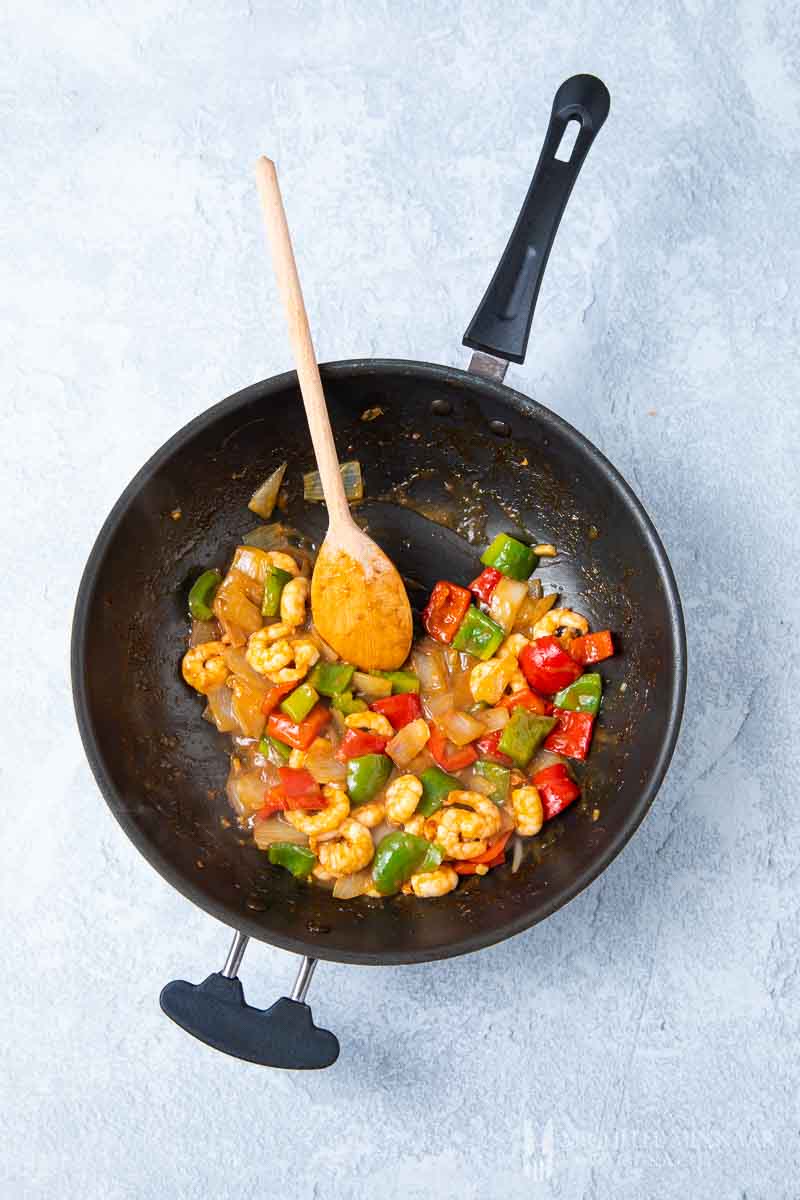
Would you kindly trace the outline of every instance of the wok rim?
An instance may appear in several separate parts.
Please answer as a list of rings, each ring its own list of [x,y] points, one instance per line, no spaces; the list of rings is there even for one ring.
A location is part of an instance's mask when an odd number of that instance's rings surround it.
[[[456,957],[493,946],[534,926],[571,902],[607,869],[632,837],[650,809],[668,769],[680,731],[687,684],[687,645],[683,612],[674,572],[662,542],[640,499],[605,455],[571,424],[534,399],[506,385],[455,367],[413,360],[358,358],[319,364],[323,377],[389,373],[415,375],[442,382],[459,383],[508,403],[522,415],[558,430],[623,496],[635,516],[665,590],[674,663],[669,679],[671,688],[667,726],[647,781],[619,831],[609,839],[602,852],[566,886],[556,891],[533,913],[526,913],[481,932],[473,932],[434,951],[429,948],[404,951],[356,952],[328,949],[323,942],[266,933],[255,917],[230,913],[226,905],[209,896],[189,878],[177,875],[173,866],[128,815],[105,764],[90,715],[85,660],[88,620],[98,574],[105,554],[131,502],[166,461],[194,435],[253,399],[296,385],[296,371],[290,371],[253,383],[209,407],[181,427],[148,458],[116,500],[94,541],[79,583],[73,618],[70,655],[73,702],[84,751],[103,798],[127,837],[159,875],[189,901],[227,926],[264,943],[295,954],[356,965],[406,965]]]

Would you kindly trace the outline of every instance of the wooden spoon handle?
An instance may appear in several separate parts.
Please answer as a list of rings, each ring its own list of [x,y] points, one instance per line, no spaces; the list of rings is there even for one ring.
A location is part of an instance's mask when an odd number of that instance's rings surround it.
[[[278,288],[283,304],[300,387],[331,526],[352,520],[341,477],[338,460],[291,241],[274,162],[262,155],[256,165],[257,185]]]

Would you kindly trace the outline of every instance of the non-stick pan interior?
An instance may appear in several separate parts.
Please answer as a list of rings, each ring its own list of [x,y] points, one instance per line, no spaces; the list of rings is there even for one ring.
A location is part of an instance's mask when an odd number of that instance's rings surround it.
[[[415,363],[368,361],[333,364],[322,370],[341,459],[360,459],[368,497],[357,514],[411,582],[412,604],[440,577],[464,583],[474,576],[479,549],[496,531],[521,529],[558,547],[559,557],[540,571],[547,591],[554,587],[597,628],[612,628],[622,653],[602,666],[607,692],[580,803],[548,828],[516,875],[506,866],[432,903],[402,896],[383,901],[338,901],[322,889],[300,885],[244,840],[232,821],[223,790],[227,771],[226,740],[199,717],[204,703],[181,681],[179,664],[187,639],[186,587],[209,564],[224,568],[238,540],[259,521],[245,507],[253,488],[283,459],[288,460],[289,522],[312,535],[325,531],[324,507],[303,504],[301,472],[314,469],[311,448],[294,374],[257,384],[217,405],[177,434],[142,470],[115,506],[92,553],[79,596],[72,649],[78,716],[90,760],[111,809],[139,849],[173,885],[214,915],[249,934],[288,949],[328,958],[365,963],[421,961],[484,947],[540,920],[573,896],[611,860],[643,817],[669,761],[680,718],[685,674],[682,624],[671,572],[649,521],[622,480],[579,434],[525,396],[454,370]]]

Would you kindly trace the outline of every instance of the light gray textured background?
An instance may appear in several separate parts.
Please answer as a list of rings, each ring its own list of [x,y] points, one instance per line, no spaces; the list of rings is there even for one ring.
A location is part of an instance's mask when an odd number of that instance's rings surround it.
[[[4,1029],[0,1044],[0,1194],[5,1197],[394,1197],[741,1198],[800,1196],[798,805],[798,336],[800,255],[797,236],[800,31],[794,6],[757,0],[639,4],[300,2],[10,0],[2,15],[2,268],[0,322],[5,375],[0,518],[5,556],[2,869]],[[600,73],[612,92],[612,112],[574,193],[541,296],[527,365],[508,379],[572,421],[613,459],[645,502],[671,553],[686,606],[692,670],[683,734],[669,778],[640,834],[597,884],[543,926],[491,951],[447,963],[376,971],[323,965],[311,993],[317,1017],[339,1033],[344,1051],[335,1069],[313,1076],[272,1073],[227,1059],[196,1044],[161,1017],[156,996],[168,977],[201,978],[222,961],[229,934],[163,883],[128,844],[98,796],[74,728],[66,662],[71,608],[83,561],[105,513],[137,467],[178,426],[226,393],[290,366],[256,214],[251,163],[262,150],[279,159],[321,359],[376,354],[464,364],[460,339],[526,191],[557,83],[579,69]],[[294,968],[287,955],[254,945],[243,969],[250,1000],[266,1004],[286,987]]]

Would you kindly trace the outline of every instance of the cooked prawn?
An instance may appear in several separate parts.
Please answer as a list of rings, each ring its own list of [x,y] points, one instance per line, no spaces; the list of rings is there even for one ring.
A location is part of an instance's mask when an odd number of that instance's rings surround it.
[[[457,873],[452,867],[444,865],[433,871],[412,875],[409,882],[414,895],[423,898],[434,898],[442,896],[454,890],[460,880]]]
[[[224,683],[229,673],[229,669],[222,656],[225,646],[219,640],[196,645],[188,650],[182,659],[182,672],[184,680],[199,693],[206,694]]]
[[[336,837],[323,841],[310,837],[310,849],[317,854],[319,865],[323,870],[338,878],[339,877],[352,874],[366,867],[373,858],[374,846],[370,830],[357,820],[348,817],[338,828]]]
[[[281,623],[293,627],[300,626],[306,619],[306,608],[310,587],[309,582],[304,576],[298,576],[286,583],[281,593],[280,602],[280,613]]]
[[[286,553],[278,551],[268,551],[265,556],[268,565],[273,566],[290,574],[294,577],[300,576],[300,569],[293,557]]]
[[[423,786],[421,780],[413,774],[406,774],[398,777],[389,784],[385,796],[385,814],[387,819],[394,824],[403,824],[410,821],[423,794]]]
[[[503,657],[494,657],[479,663],[471,670],[469,678],[469,687],[475,703],[484,702],[490,705],[497,704],[517,669],[515,659],[511,654]]]
[[[366,828],[371,829],[379,825],[385,819],[385,805],[379,801],[372,802],[363,804],[351,810],[351,817]]]
[[[584,636],[589,630],[589,625],[586,618],[567,608],[553,608],[535,623],[533,627],[534,638],[557,635],[561,631],[560,637],[569,640],[579,634]]]
[[[345,719],[345,725],[350,729],[372,732],[384,737],[391,738],[395,732],[388,719],[381,713],[367,711],[348,715]]]
[[[444,798],[444,807],[425,821],[424,828],[425,836],[440,843],[449,859],[468,859],[483,854],[487,848],[488,840],[499,832],[503,820],[500,811],[494,803],[479,793],[472,791],[453,790]]]
[[[285,811],[285,818],[294,828],[306,834],[311,838],[335,831],[348,817],[350,810],[349,798],[341,788],[329,784],[322,787],[323,795],[327,802],[326,807],[318,812],[297,809]]]
[[[531,785],[514,789],[511,794],[511,802],[516,820],[517,832],[523,836],[533,836],[539,833],[542,827],[544,818],[542,802],[538,789]]]
[[[253,669],[266,676],[275,684],[297,682],[304,678],[311,666],[315,664],[319,657],[319,650],[309,638],[280,638],[276,641],[269,631],[277,627],[268,626],[253,634],[248,641],[246,653],[247,662]]]

